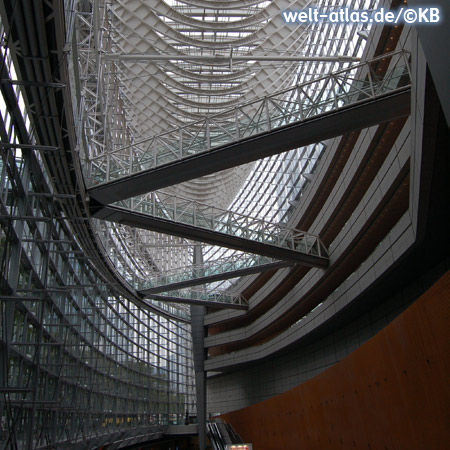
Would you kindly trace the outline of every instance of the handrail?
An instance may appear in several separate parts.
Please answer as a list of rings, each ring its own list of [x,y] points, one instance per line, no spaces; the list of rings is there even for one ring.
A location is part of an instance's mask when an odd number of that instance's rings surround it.
[[[289,227],[283,224],[269,222],[263,219],[230,211],[184,198],[180,196],[160,192],[119,201],[114,204],[118,208],[180,223],[212,231],[223,233],[257,242],[287,249],[324,259],[325,262],[328,258],[328,253],[325,246],[316,235]]]
[[[220,258],[216,260],[207,261],[202,264],[197,264],[186,267],[182,267],[156,274],[147,280],[140,283],[137,289],[141,291],[155,289],[165,286],[169,287],[174,284],[181,283],[193,280],[219,276],[257,267],[271,266],[282,262],[272,258],[254,254],[248,254],[236,253],[232,255]]]
[[[204,153],[214,148],[234,142],[296,122],[301,122],[305,120],[361,101],[375,98],[410,84],[410,71],[407,53],[402,49],[336,71],[252,101],[165,132],[128,145],[118,144],[117,148],[100,149],[101,153],[91,155],[83,161],[87,183],[91,186],[97,185],[157,167],[195,154]],[[381,76],[377,74],[376,67],[380,62],[390,60],[390,68]],[[92,148],[96,147],[94,142]]]

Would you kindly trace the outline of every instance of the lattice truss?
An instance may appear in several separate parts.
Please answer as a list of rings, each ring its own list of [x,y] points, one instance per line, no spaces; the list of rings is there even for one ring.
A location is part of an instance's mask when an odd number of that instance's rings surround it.
[[[75,5],[78,70],[80,78],[80,105],[78,117],[83,138],[81,153],[88,182],[94,183],[99,174],[129,173],[132,166],[141,167],[143,148],[138,142],[153,140],[164,132],[183,127],[188,138],[197,137],[203,133],[200,123],[207,116],[224,112],[219,128],[227,135],[226,125],[235,120],[231,109],[299,83],[304,83],[321,75],[347,67],[346,63],[318,61],[303,62],[283,61],[268,63],[261,61],[233,61],[233,57],[250,55],[305,56],[345,55],[351,57],[360,57],[365,43],[364,25],[319,24],[304,26],[288,26],[279,17],[281,11],[309,6],[313,2],[284,0],[266,1],[244,0],[224,1],[132,0],[109,2],[102,0],[82,0]],[[304,187],[309,182],[325,146],[320,143],[304,149],[298,149],[248,165],[221,172],[164,189],[166,195],[172,195],[279,222],[288,222],[290,213],[300,200]],[[169,238],[146,231],[98,224],[108,251],[127,274],[139,283],[145,282],[150,275],[192,263],[190,242],[179,238]],[[143,61],[130,55],[230,56],[229,63],[188,60]],[[377,0],[319,0],[316,4],[323,8],[348,6],[356,9],[377,7]],[[206,260],[228,255],[231,251],[208,246],[205,250]],[[319,83],[306,94],[312,98],[319,96],[323,85]],[[263,107],[245,112],[250,118],[267,113]],[[174,144],[171,135],[168,143],[159,139],[166,151]],[[286,105],[291,99],[281,98],[273,102]]]
[[[186,267],[190,265],[192,260],[192,246],[179,238],[159,233],[144,232],[128,226],[95,220],[96,229],[103,243],[105,251],[119,272],[133,286],[140,286],[144,281],[161,275],[160,267]]]
[[[376,65],[380,62],[376,59],[362,62],[302,83],[297,83],[292,87],[275,93],[203,118],[153,137],[111,150],[108,154],[92,158],[90,162],[90,181],[93,186],[98,183],[106,182],[143,171],[157,168],[169,163],[181,160],[189,156],[208,153],[212,149],[269,131],[274,130],[288,124],[301,122],[323,114],[366,99],[373,99],[397,87],[396,81],[401,74],[395,64],[387,75],[377,76]]]

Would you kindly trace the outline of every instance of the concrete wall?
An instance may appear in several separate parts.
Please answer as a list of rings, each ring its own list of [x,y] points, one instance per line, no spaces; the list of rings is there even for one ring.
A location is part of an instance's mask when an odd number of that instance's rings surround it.
[[[279,269],[268,282],[262,284],[250,298],[249,320],[235,321],[246,315],[241,312],[219,312],[205,316],[205,325],[210,328],[204,344],[209,350],[209,357],[205,362],[205,369],[209,371],[232,370],[238,366],[270,357],[297,341],[343,310],[402,258],[415,242],[416,234],[409,203],[416,202],[419,191],[408,197],[410,160],[415,147],[411,140],[411,121],[408,119],[374,127],[356,133],[344,162],[334,177],[333,185],[326,198],[321,200],[320,208],[310,220],[307,229],[327,240],[330,253],[330,266],[327,270],[311,269],[299,274],[299,268]],[[333,167],[342,152],[341,143],[345,137],[330,142],[313,180],[293,216],[293,221],[301,223],[319,203],[315,199],[323,190],[323,184],[329,182],[329,169]],[[375,42],[388,40],[379,26],[374,32],[367,47],[370,57],[375,51]],[[409,42],[409,29],[401,34],[402,48]],[[251,315],[258,307],[262,312]],[[397,41],[401,32],[395,29]],[[265,303],[271,306],[259,308]]]

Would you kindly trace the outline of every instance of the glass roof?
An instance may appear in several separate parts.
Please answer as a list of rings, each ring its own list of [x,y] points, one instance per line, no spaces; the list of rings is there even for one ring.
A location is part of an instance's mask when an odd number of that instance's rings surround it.
[[[281,17],[282,10],[316,6],[324,9],[345,6],[357,9],[371,9],[377,6],[378,0],[259,1],[249,0],[217,1],[193,0],[120,0],[113,2],[98,0],[93,3],[97,8],[90,8],[87,2],[81,2],[76,23],[80,72],[82,111],[87,142],[84,154],[85,160],[92,160],[121,145],[130,144],[255,99],[347,66],[349,62],[335,61],[288,61],[289,56],[308,56],[321,57],[341,55],[361,58],[364,49],[366,24],[347,25],[324,23],[287,25]],[[326,147],[326,142],[319,143],[163,189],[165,193],[213,205],[266,220],[289,225],[292,211],[297,207]],[[185,239],[98,221],[97,227],[107,250],[122,262],[117,265],[127,281],[135,285],[148,281],[152,276],[193,264],[193,243]],[[227,257],[238,252],[218,247],[203,245],[203,257],[205,261]],[[214,283],[213,287],[227,288],[237,280]],[[254,60],[232,60],[239,56],[252,56]],[[272,56],[274,61],[258,60],[262,56]],[[228,60],[213,61],[211,57],[226,57]]]

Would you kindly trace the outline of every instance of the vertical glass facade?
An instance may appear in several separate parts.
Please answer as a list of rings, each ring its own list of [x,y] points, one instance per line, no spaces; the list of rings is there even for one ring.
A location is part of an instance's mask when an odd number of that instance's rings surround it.
[[[171,1],[145,2],[138,0],[119,2],[69,0],[42,4],[42,15],[34,19],[32,2],[5,2],[0,8],[10,27],[18,30],[13,39],[0,23],[1,55],[0,266],[1,345],[0,368],[0,448],[56,448],[96,439],[94,446],[158,429],[164,425],[184,423],[186,414],[195,413],[190,321],[187,307],[140,299],[133,288],[177,268],[193,269],[193,241],[90,218],[87,207],[84,188],[122,176],[129,167],[145,168],[135,142],[238,105],[344,67],[348,63],[317,61],[272,64],[232,61],[232,57],[251,55],[285,57],[300,54],[306,56],[348,55],[361,58],[367,30],[358,25],[316,24],[292,32],[277,18],[281,10],[277,2],[231,2],[225,9],[217,2]],[[161,194],[147,193],[147,200],[178,195],[191,201],[206,201],[227,210],[291,226],[293,212],[327,145],[319,142],[232,170],[168,188]],[[317,1],[321,7],[376,7],[377,0]],[[206,245],[202,249],[205,262],[238,255],[237,251]],[[52,152],[72,152],[73,167],[60,167],[62,159],[52,158]],[[166,56],[164,64],[125,58],[140,54]],[[230,55],[230,64],[196,61],[195,57],[209,57]],[[76,137],[73,148],[56,147],[71,131]],[[169,60],[169,55],[193,56],[193,61]],[[216,281],[212,288],[229,287],[234,281]],[[76,163],[84,163],[84,179]],[[59,91],[66,88],[71,93],[65,98]],[[69,81],[61,76],[67,66]],[[192,135],[201,133],[194,125]]]
[[[0,102],[1,121],[0,198],[0,345],[0,449],[61,448],[94,439],[97,447],[116,436],[122,440],[154,431],[168,424],[184,424],[186,411],[192,412],[194,407],[190,324],[183,312],[170,307],[160,311],[135,305],[136,299],[121,286],[116,287],[98,269],[95,259],[86,254],[87,239],[81,239],[76,230],[88,221],[82,217],[69,217],[67,213],[74,196],[63,194],[52,183],[52,172],[57,169],[44,163],[43,153],[57,150],[35,144],[33,127],[28,118],[28,112],[9,49],[5,46],[1,49],[2,79]]]

